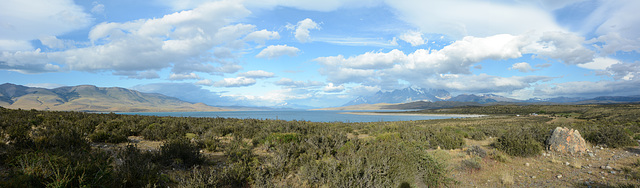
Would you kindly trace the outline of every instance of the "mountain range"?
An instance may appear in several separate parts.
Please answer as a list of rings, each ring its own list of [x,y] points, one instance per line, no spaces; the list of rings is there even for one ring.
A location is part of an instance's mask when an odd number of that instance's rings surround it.
[[[439,89],[426,89],[411,87],[408,88],[395,90],[385,92],[379,91],[373,95],[369,96],[360,96],[342,106],[348,106],[364,104],[392,103],[405,103],[419,101],[441,101],[446,100],[452,98],[449,92],[445,90]]]
[[[51,89],[39,88],[5,83],[0,86],[0,106],[15,109],[19,108],[24,109],[70,111],[105,112],[148,112],[171,111],[221,111],[226,110],[221,108],[209,106],[202,103],[191,103],[179,100],[179,99],[159,94],[149,93],[145,93],[118,87],[98,87],[91,85],[85,85],[62,87]]]
[[[533,98],[525,100],[520,100],[493,94],[482,94],[478,95],[474,94],[461,94],[453,98],[447,90],[426,89],[410,87],[409,88],[393,90],[384,92],[380,91],[370,96],[360,96],[342,106],[344,107],[349,106],[360,109],[370,104],[389,103],[393,104],[404,103],[411,103],[422,102],[419,104],[425,104],[425,102],[436,102],[440,101],[457,102],[464,102],[455,104],[464,104],[468,102],[481,104],[494,103],[565,103],[580,104],[603,103],[640,102],[640,95],[630,96],[604,96],[592,98],[574,97],[560,97],[543,99],[539,98]],[[384,108],[390,108],[388,106]]]

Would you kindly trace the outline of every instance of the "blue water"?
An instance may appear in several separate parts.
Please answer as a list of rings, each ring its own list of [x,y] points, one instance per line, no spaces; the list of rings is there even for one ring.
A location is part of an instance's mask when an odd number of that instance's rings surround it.
[[[407,115],[365,115],[343,114],[345,112],[374,112],[372,111],[223,111],[219,112],[136,112],[118,113],[121,114],[131,114],[157,116],[191,117],[219,117],[228,118],[251,119],[258,119],[285,120],[289,121],[292,120],[318,122],[369,122],[392,121],[430,120],[431,119],[442,119],[455,118],[457,117],[441,116],[429,116]]]

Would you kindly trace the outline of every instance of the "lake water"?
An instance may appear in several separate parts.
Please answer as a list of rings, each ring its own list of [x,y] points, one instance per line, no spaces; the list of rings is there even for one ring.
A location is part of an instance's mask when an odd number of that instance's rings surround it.
[[[423,120],[437,119],[460,118],[456,116],[436,116],[414,115],[373,115],[369,114],[365,115],[345,114],[345,112],[380,112],[378,111],[222,111],[218,112],[138,112],[118,113],[121,114],[135,114],[140,115],[163,116],[186,117],[219,117],[228,118],[251,119],[260,119],[285,120],[289,121],[292,120],[318,122],[369,122],[392,121],[400,121]]]

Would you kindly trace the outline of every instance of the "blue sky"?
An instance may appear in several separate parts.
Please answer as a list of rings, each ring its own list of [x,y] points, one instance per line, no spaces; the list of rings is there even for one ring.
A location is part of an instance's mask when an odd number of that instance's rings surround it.
[[[194,0],[179,1],[163,0],[136,1],[118,0],[76,1],[64,0],[7,0],[0,2],[0,81],[30,86],[50,88],[88,84],[103,87],[121,87],[168,95],[192,102],[204,102],[210,105],[276,106],[290,104],[318,107],[339,106],[361,95],[370,95],[376,92],[409,87],[444,89],[454,94],[495,94],[518,99],[560,97],[589,97],[609,95],[637,95],[640,91],[640,18],[636,12],[640,7],[640,1],[630,0],[609,1],[605,0],[490,0],[486,1],[458,0],[439,1],[431,0],[326,0],[320,1],[264,0],[222,1]]]

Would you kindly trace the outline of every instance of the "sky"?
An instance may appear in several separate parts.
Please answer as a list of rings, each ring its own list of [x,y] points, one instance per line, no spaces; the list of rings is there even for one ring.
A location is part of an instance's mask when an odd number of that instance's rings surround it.
[[[47,88],[88,84],[103,87],[121,87],[146,92],[163,94],[191,102],[202,102],[215,106],[270,106],[293,105],[315,107],[340,106],[359,96],[368,96],[380,91],[416,87],[448,90],[451,94],[494,94],[517,99],[565,97],[627,96],[640,94],[640,6],[637,0],[373,0],[225,0],[221,1],[199,0],[151,0],[141,1],[119,0],[2,0],[0,4],[0,82]]]

